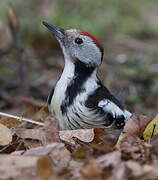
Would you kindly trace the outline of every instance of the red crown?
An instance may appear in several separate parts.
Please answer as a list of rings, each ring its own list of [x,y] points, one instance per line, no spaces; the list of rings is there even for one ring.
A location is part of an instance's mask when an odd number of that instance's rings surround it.
[[[88,32],[80,31],[80,34],[90,37],[93,41],[99,48],[103,50],[103,46],[101,44],[96,38],[97,37],[95,37],[89,33]]]

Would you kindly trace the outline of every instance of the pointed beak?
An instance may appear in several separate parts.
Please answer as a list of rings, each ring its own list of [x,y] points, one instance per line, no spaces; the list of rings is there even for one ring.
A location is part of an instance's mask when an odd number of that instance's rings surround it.
[[[63,29],[60,28],[48,23],[43,21],[43,25],[45,26],[54,33],[57,38],[57,39],[62,40],[63,39],[65,34]]]

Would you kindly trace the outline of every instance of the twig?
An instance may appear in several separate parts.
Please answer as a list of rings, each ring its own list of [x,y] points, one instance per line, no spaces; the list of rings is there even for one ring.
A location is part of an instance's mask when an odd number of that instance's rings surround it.
[[[30,119],[25,118],[13,115],[1,112],[0,111],[0,116],[3,116],[13,118],[18,120],[21,121],[29,122],[30,123],[42,126],[44,126],[44,123],[35,121]]]
[[[150,140],[151,138],[152,140],[152,136],[153,137],[155,132],[156,124],[153,124],[153,130],[151,136]]]

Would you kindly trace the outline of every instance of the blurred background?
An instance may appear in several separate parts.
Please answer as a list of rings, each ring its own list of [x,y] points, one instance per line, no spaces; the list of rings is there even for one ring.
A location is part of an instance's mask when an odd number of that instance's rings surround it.
[[[101,41],[104,46],[105,51],[104,60],[99,73],[102,80],[112,92],[124,92],[126,99],[126,107],[133,112],[139,112],[151,116],[156,115],[158,108],[158,2],[155,0],[101,0],[98,1],[94,0],[89,1],[87,0],[32,0],[10,0],[8,4],[7,0],[1,0],[0,3],[0,111],[21,115],[26,114],[24,106],[33,104],[46,104],[47,97],[53,87],[61,74],[64,64],[62,53],[56,40],[51,32],[46,29],[41,23],[44,20],[63,28],[78,28],[93,34]]]

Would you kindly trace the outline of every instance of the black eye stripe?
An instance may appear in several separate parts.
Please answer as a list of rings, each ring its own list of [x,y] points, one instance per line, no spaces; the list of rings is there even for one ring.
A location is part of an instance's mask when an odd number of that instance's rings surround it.
[[[82,44],[83,42],[84,41],[80,38],[76,38],[75,41],[76,44]]]

